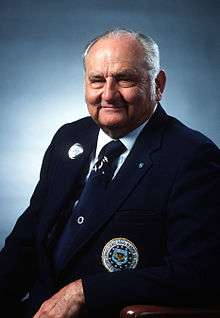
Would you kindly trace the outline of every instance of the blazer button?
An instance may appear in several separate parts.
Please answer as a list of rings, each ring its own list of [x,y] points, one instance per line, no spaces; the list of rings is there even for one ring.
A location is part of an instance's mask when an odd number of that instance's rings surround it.
[[[143,162],[139,162],[138,164],[138,168],[141,169],[144,167],[144,163]]]
[[[82,224],[84,221],[84,217],[83,216],[79,216],[77,219],[77,223],[80,224]]]

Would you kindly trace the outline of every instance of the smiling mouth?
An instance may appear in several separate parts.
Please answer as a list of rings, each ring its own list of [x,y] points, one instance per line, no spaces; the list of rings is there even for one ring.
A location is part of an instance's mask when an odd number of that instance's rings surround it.
[[[108,107],[101,107],[100,110],[101,111],[108,113],[119,113],[124,112],[124,107],[118,107],[116,106],[112,107],[106,106]]]
[[[109,109],[114,110],[115,108],[115,110],[124,108],[124,106],[120,105],[121,106],[115,105],[101,105],[100,107],[104,109]]]

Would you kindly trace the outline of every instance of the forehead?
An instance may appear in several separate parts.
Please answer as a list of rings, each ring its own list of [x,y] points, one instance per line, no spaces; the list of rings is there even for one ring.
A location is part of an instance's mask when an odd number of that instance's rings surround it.
[[[138,41],[132,38],[124,37],[120,37],[118,38],[110,38],[102,39],[97,42],[93,45],[89,51],[85,60],[86,71],[101,71],[105,68],[116,69],[121,68],[125,69],[130,68],[138,69],[138,66],[143,66],[144,62],[144,51],[142,47]]]

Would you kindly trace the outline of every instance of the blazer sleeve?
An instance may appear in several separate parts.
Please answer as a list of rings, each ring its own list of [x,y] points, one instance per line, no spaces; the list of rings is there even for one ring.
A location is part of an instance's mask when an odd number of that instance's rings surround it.
[[[135,304],[191,305],[196,306],[219,302],[219,296],[220,276],[219,272],[220,264],[220,190],[220,153],[218,148],[209,142],[199,147],[189,154],[187,160],[183,160],[177,174],[167,202],[166,212],[167,228],[166,236],[167,252],[159,266],[155,267],[150,267],[134,270],[128,270],[111,273],[103,273],[83,278],[83,283],[87,308],[90,313],[106,311],[110,313],[112,309],[120,310],[123,306]]]
[[[29,290],[29,289],[32,284],[35,277],[37,260],[35,247],[36,231],[38,220],[38,215],[47,193],[49,178],[49,174],[51,159],[51,155],[53,151],[54,139],[53,139],[44,156],[40,174],[40,179],[31,198],[29,207],[25,211],[18,219],[10,235],[6,238],[4,246],[0,253],[0,293],[1,311],[4,306],[12,310],[15,305],[16,306]]]

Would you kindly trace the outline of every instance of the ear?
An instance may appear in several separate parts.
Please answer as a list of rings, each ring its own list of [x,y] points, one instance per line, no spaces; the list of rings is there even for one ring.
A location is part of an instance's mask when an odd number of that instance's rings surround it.
[[[163,92],[165,88],[166,80],[166,75],[164,71],[162,70],[161,69],[157,76],[155,80],[156,88],[156,101],[159,102],[161,100]]]

